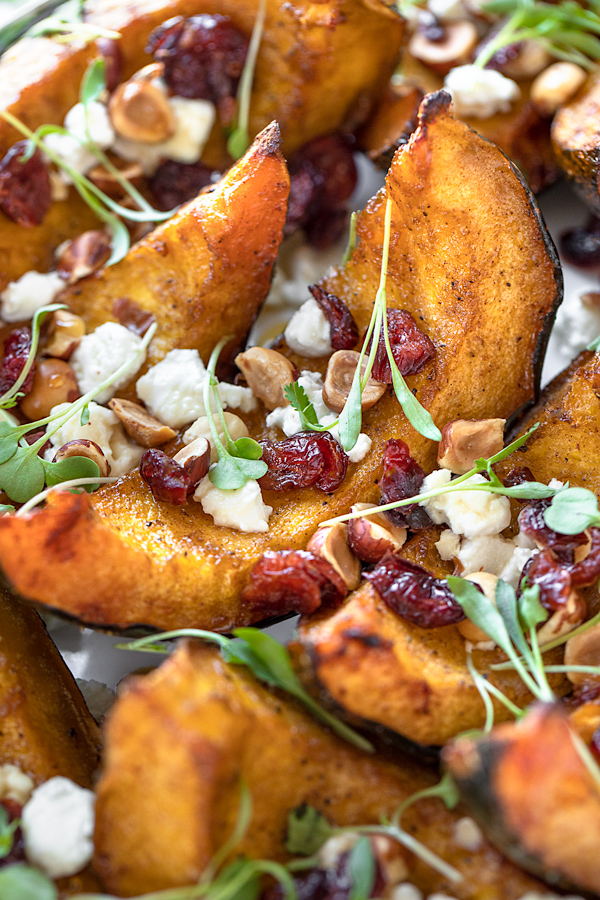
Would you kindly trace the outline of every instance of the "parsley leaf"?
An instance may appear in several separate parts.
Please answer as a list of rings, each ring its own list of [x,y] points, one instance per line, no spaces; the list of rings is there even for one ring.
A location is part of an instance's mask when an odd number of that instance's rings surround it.
[[[304,388],[297,382],[292,382],[284,387],[284,393],[285,397],[289,402],[291,407],[298,412],[303,430],[310,430],[312,426],[319,426],[319,421],[313,404],[308,397]]]
[[[320,812],[310,805],[303,803],[289,813],[285,846],[289,853],[305,856],[311,856],[318,851],[328,838],[333,834],[334,830]]]

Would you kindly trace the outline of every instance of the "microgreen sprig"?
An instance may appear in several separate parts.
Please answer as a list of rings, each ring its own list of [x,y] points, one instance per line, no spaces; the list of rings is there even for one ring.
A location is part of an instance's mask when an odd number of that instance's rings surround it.
[[[212,484],[223,490],[231,490],[242,488],[248,480],[261,478],[268,470],[267,464],[261,460],[262,452],[261,445],[250,437],[242,437],[233,441],[227,426],[218,390],[218,382],[215,372],[221,350],[233,338],[229,336],[224,338],[218,343],[210,357],[203,389],[203,396],[206,415],[208,419],[212,441],[217,451],[218,461],[209,471],[209,477]],[[226,444],[222,442],[216,427],[213,410],[213,402],[217,410]]]
[[[487,12],[508,17],[494,37],[483,46],[473,64],[483,68],[498,51],[507,46],[529,40],[543,47],[551,56],[574,63],[586,69],[593,69],[596,61],[600,58],[600,41],[595,35],[600,34],[600,19],[596,2],[589,4],[589,10],[573,0],[564,0],[556,5],[542,0],[492,0],[482,7]]]
[[[544,512],[544,520],[547,526],[553,530],[563,534],[572,535],[580,534],[588,528],[594,526],[600,526],[600,512],[598,508],[598,499],[594,493],[586,489],[577,487],[565,487],[555,494],[550,505]]]
[[[163,642],[182,637],[189,637],[215,643],[219,646],[223,658],[227,663],[246,666],[259,680],[285,691],[301,702],[313,715],[346,741],[367,752],[374,752],[374,748],[367,740],[322,707],[304,690],[292,666],[289,654],[286,648],[268,634],[256,628],[237,628],[233,633],[237,640],[233,640],[223,635],[198,629],[182,629],[144,637],[130,643],[114,645],[120,649],[150,652],[169,653]]]
[[[30,349],[25,363],[18,377],[11,387],[3,394],[0,397],[0,409],[6,409],[14,407],[22,395],[19,390],[25,382],[35,362],[40,337],[41,325],[48,314],[55,311],[68,308],[63,304],[52,304],[43,307],[37,310],[33,318],[31,327],[32,332]]]
[[[236,125],[229,137],[227,144],[228,151],[234,160],[239,159],[249,147],[250,139],[248,130],[251,94],[257,58],[263,32],[266,14],[266,0],[259,0],[258,9],[238,90],[237,98],[238,108]]]

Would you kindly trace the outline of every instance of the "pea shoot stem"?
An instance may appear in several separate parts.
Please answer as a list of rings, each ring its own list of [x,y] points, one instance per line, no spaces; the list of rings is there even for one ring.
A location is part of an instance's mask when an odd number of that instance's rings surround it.
[[[54,485],[37,494],[20,507],[18,511],[14,514],[14,518],[23,517],[29,513],[33,508],[48,498],[49,495],[55,491],[69,491],[73,488],[81,487],[92,484],[103,484],[112,483],[120,479],[112,477],[91,477],[76,479],[69,481],[61,482],[60,484]]]

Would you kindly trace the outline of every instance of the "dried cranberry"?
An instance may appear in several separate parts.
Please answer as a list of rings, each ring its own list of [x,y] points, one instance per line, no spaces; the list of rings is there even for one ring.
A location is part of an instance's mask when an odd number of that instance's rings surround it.
[[[216,173],[209,167],[200,162],[189,164],[168,160],[160,165],[149,181],[149,186],[153,196],[155,207],[161,210],[167,211],[175,208],[195,198],[202,189],[213,182]]]
[[[14,832],[12,846],[9,853],[0,860],[0,867],[25,860],[25,845],[22,831],[19,826]],[[14,800],[5,799],[0,801],[0,805],[5,809],[8,814],[8,820],[9,824],[14,821],[21,818],[22,812],[22,806]]]
[[[242,73],[249,41],[228,16],[202,14],[188,18],[180,16],[168,20],[151,33],[146,50],[154,54],[155,60],[164,64],[164,78],[171,91],[178,96],[194,99],[207,99],[218,107],[222,124],[226,126],[232,124],[235,114],[235,99],[238,81]]]
[[[568,263],[583,269],[592,269],[600,267],[600,218],[594,218],[589,220],[585,227],[579,227],[563,233],[560,239],[561,254]]]
[[[327,432],[300,432],[280,442],[266,440],[260,442],[263,449],[262,459],[267,463],[269,470],[259,481],[264,489],[282,491],[298,488],[315,487],[325,492],[332,492],[338,488],[346,475],[348,458],[339,443]]]
[[[576,547],[586,544],[588,540],[587,534],[567,535],[561,534],[549,528],[546,524],[544,518],[544,513],[551,503],[551,499],[543,499],[531,503],[522,510],[519,515],[519,526],[521,531],[533,539],[537,544],[546,549],[552,550],[559,558],[562,563],[569,563],[573,561],[573,553]]]
[[[3,394],[10,389],[17,380],[27,360],[31,347],[31,332],[28,327],[25,326],[12,330],[4,342],[4,353],[0,367],[0,394]],[[27,394],[32,388],[35,366],[31,370],[20,389],[22,393]]]
[[[541,603],[547,610],[554,611],[564,607],[572,590],[572,581],[569,572],[557,560],[550,551],[544,550],[530,559],[523,570],[523,574],[529,586],[538,586],[540,590],[539,598]]]
[[[593,703],[599,700],[600,696],[600,682],[595,682],[587,681],[575,686],[574,690],[568,695],[562,698],[563,702],[570,708],[578,708],[587,703]]]
[[[149,485],[156,500],[170,503],[174,505],[185,505],[189,496],[208,470],[210,461],[210,450],[201,457],[193,457],[182,466],[162,451],[157,449],[149,449],[143,454],[140,464],[140,474],[143,480]]]
[[[347,593],[347,587],[342,578],[328,562],[308,552],[287,550],[278,552],[268,551],[253,567],[250,574],[250,582],[242,594],[242,600],[266,616],[281,615],[290,612],[296,612],[302,614],[311,614],[322,605],[335,608],[340,605]]]
[[[410,622],[424,628],[433,628],[460,622],[465,618],[463,611],[446,582],[433,576],[420,566],[403,559],[392,553],[387,553],[373,571],[365,575],[386,604],[395,613]]]
[[[327,292],[317,285],[309,285],[310,291],[329,323],[331,331],[331,343],[334,350],[353,349],[358,341],[358,328],[346,304],[335,295]]]
[[[430,42],[435,43],[439,43],[447,39],[447,35],[446,30],[441,22],[430,12],[426,10],[420,10],[417,27],[419,32]]]
[[[380,483],[382,505],[406,499],[419,494],[425,477],[425,472],[412,456],[406,443],[399,439],[393,439],[386,442],[383,460],[383,473]],[[407,527],[414,531],[429,527],[433,523],[424,508],[415,503],[385,513],[393,524],[402,527]]]
[[[322,135],[306,143],[297,152],[293,160],[300,159],[311,164],[315,170],[319,172],[322,183],[319,187],[320,201],[321,208],[330,208],[338,205],[346,201],[350,198],[356,187],[358,176],[350,140],[347,136],[340,133],[334,133],[327,135]]]
[[[567,564],[567,568],[571,576],[572,582],[575,587],[583,587],[593,584],[600,576],[600,528],[593,527],[589,529],[589,533],[591,540],[591,545],[587,556],[579,562]]]
[[[348,900],[354,884],[349,865],[350,859],[350,852],[343,852],[338,858],[335,866],[325,869],[313,868],[294,877],[294,885],[296,890],[297,900]],[[369,897],[380,897],[384,895],[384,889],[388,887],[379,859],[375,855],[375,878]],[[285,893],[283,887],[278,883],[263,893],[261,900],[283,900]]]
[[[592,752],[597,762],[600,763],[600,725],[594,732],[591,739],[590,746]]]
[[[503,479],[504,486],[509,487],[516,486],[527,482],[531,482],[535,481],[535,478],[529,467],[523,466],[525,467],[512,467],[508,473]]]
[[[23,155],[28,149],[28,141],[19,141],[12,146],[0,162],[0,208],[13,221],[23,226],[30,227],[41,224],[50,207],[52,201],[50,177],[41,152],[37,148],[27,162],[22,162]]]
[[[121,50],[118,41],[113,39],[100,37],[96,39],[96,46],[105,63],[105,78],[107,90],[112,93],[119,85],[123,78],[123,63]]]
[[[435,356],[435,348],[430,338],[419,329],[411,314],[404,310],[388,309],[387,314],[388,334],[393,356],[401,375],[411,375],[420,371],[426,363]],[[372,377],[378,382],[392,384],[392,375],[390,363],[387,354],[384,335],[382,327],[372,373]]]

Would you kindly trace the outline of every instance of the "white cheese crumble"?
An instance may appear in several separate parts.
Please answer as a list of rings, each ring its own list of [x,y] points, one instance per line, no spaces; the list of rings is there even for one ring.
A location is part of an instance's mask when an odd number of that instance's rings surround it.
[[[490,69],[484,69],[474,65],[463,65],[450,70],[444,81],[444,87],[453,97],[456,115],[460,117],[469,116],[486,119],[498,112],[509,112],[512,103],[520,97],[520,90],[517,84],[497,71]]]
[[[58,293],[65,288],[65,281],[55,272],[42,273],[32,270],[27,272],[17,280],[10,283],[0,295],[1,306],[0,313],[3,320],[11,323],[31,319],[40,308],[53,302]]]
[[[77,678],[76,682],[83,696],[89,711],[97,723],[100,724],[107,714],[116,700],[116,696],[115,692],[105,684],[93,679],[88,680]]]
[[[73,369],[82,395],[94,389],[126,362],[140,347],[142,343],[141,338],[129,329],[115,322],[106,322],[90,333],[83,336],[78,346],[71,356],[69,361]],[[120,377],[96,396],[96,401],[101,404],[111,399],[119,388],[123,387],[134,377],[146,358],[146,351],[136,357]]]
[[[215,105],[206,100],[198,100],[179,97],[169,97],[169,104],[175,118],[175,133],[165,141],[153,144],[132,140],[117,136],[112,149],[122,158],[139,162],[145,175],[151,175],[164,158],[188,164],[197,162],[200,158],[212,129],[216,115]]]
[[[285,330],[284,335],[286,342],[292,351],[306,357],[313,358],[332,355],[333,351],[331,340],[331,329],[328,320],[314,298],[310,298],[294,313]]]
[[[185,444],[189,444],[201,438],[207,440],[211,448],[211,463],[216,462],[218,458],[218,454],[212,438],[212,434],[209,422],[208,417],[202,416],[195,421],[183,434],[183,440]],[[249,433],[248,429],[244,422],[236,415],[228,412],[224,412],[225,423],[233,442],[242,437],[248,437]],[[225,437],[220,417],[215,417],[215,423],[217,434],[220,440],[225,444]]]
[[[435,524],[448,524],[455,533],[470,538],[497,534],[509,526],[511,520],[510,503],[507,497],[483,491],[459,491],[452,493],[442,494],[420,503],[425,509]],[[447,469],[436,470],[426,477],[421,489],[421,493],[441,488],[450,483],[451,474]],[[481,484],[487,482],[482,475],[473,475],[463,484]]]
[[[107,108],[104,104],[98,101],[92,101],[87,104],[88,114],[87,129],[84,104],[78,102],[65,116],[64,126],[71,134],[65,135],[56,133],[47,135],[44,139],[46,146],[77,172],[84,174],[98,164],[98,159],[89,148],[90,142],[105,150],[111,147],[115,139],[115,134]],[[61,179],[67,184],[73,183],[71,178],[62,167],[59,171]]]
[[[175,429],[181,428],[206,414],[203,397],[204,384],[207,376],[206,370],[197,350],[189,349],[176,349],[169,352],[159,363],[152,367],[137,381],[136,388],[137,394],[151,413],[162,422]],[[238,408],[247,413],[256,407],[256,401],[250,389],[245,387],[219,382],[218,392],[224,409],[230,408]]]
[[[393,890],[390,896],[390,900],[423,900],[423,894],[416,886],[408,882],[397,885]]]
[[[25,851],[28,861],[53,879],[69,876],[81,871],[91,859],[93,854],[94,808],[95,796],[92,791],[82,788],[69,779],[60,776],[52,778],[34,790],[31,798],[22,811],[22,827],[25,845]]]
[[[453,837],[455,842],[459,847],[468,851],[475,852],[481,848],[484,839],[483,834],[478,824],[470,817],[462,817],[453,825]]]
[[[87,424],[81,426],[79,413],[74,415],[49,438],[53,448],[62,446],[72,440],[85,439],[93,441],[100,446],[111,468],[110,474],[119,477],[126,474],[139,464],[144,448],[129,440],[119,419],[111,410],[101,406],[92,401],[88,406],[90,417]],[[64,403],[52,408],[51,414],[67,410],[70,404]],[[54,449],[48,449],[45,454],[46,461],[54,460]]]
[[[437,19],[445,22],[459,20],[468,18],[468,12],[462,0],[428,0],[427,8]]]
[[[564,304],[559,307],[551,336],[551,351],[557,355],[562,363],[561,368],[567,365],[595,338],[600,334],[600,305],[594,305],[584,302],[578,297],[566,297]]]
[[[336,869],[338,865],[340,857],[345,853],[349,852],[356,844],[360,838],[359,832],[347,832],[327,839],[318,852],[318,864],[320,868],[327,869]]]
[[[194,500],[201,503],[204,512],[213,517],[215,525],[228,527],[246,533],[258,533],[268,531],[268,519],[274,509],[263,502],[262,493],[258,482],[254,480],[248,480],[242,488],[231,490],[223,490],[213,485],[207,475],[199,484],[193,496]]]
[[[28,801],[34,789],[34,783],[32,779],[21,770],[18,766],[11,764],[5,764],[0,766],[0,800],[12,800],[18,803],[22,806]]]
[[[320,373],[303,370],[300,375],[297,382],[305,391],[315,410],[319,422],[326,427],[335,439],[340,442],[338,427],[333,425],[338,416],[329,409],[323,399],[323,380]],[[287,437],[302,431],[302,427],[299,413],[289,405],[277,407],[266,416],[266,427],[276,427],[281,429]],[[368,435],[360,433],[355,445],[347,454],[350,462],[360,462],[369,451],[372,445],[372,441]]]

